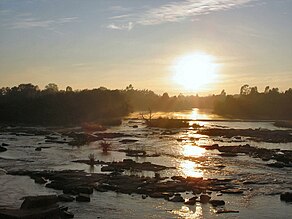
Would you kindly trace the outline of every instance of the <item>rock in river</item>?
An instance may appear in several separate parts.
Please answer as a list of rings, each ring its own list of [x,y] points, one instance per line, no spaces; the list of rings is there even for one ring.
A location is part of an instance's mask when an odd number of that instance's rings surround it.
[[[57,196],[55,195],[42,195],[38,196],[28,196],[24,198],[24,201],[21,206],[21,209],[28,209],[37,208],[46,207],[57,203]]]
[[[189,205],[196,205],[194,204],[198,201],[196,199],[199,197],[195,196],[189,199],[189,200],[184,203],[184,204]]]
[[[280,196],[280,200],[283,201],[288,202],[292,202],[292,192],[284,192],[286,193],[282,193]]]
[[[4,152],[7,151],[7,148],[6,148],[2,146],[0,146],[0,152]]]
[[[60,194],[62,195],[58,195],[58,200],[62,202],[70,202],[74,201],[74,197],[70,195],[64,194]]]
[[[210,200],[209,202],[212,206],[216,207],[221,205],[225,205],[225,201],[223,200]]]
[[[76,201],[79,202],[90,202],[90,198],[89,195],[85,194],[80,194],[76,197]]]
[[[168,201],[177,202],[184,202],[185,201],[183,197],[182,198],[181,194],[175,194],[175,196],[171,199]]]
[[[200,196],[200,202],[203,203],[203,204],[208,203],[211,198],[210,196],[203,194],[201,195]]]

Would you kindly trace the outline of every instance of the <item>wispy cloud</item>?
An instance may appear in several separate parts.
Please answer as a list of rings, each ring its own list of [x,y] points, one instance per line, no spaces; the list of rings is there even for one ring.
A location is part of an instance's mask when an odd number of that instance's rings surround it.
[[[107,28],[115,30],[131,30],[134,26],[133,27],[133,22],[129,22],[125,24],[118,24],[118,25],[113,23],[108,25],[107,24]]]
[[[28,17],[20,18],[10,23],[6,24],[10,29],[22,29],[41,28],[51,28],[57,25],[62,25],[64,24],[73,22],[77,20],[79,18],[75,17],[67,17],[55,19],[40,19]]]
[[[211,13],[217,11],[228,10],[233,8],[238,7],[251,2],[258,1],[256,0],[187,0],[183,1],[176,1],[162,5],[160,7],[148,9],[138,13],[127,14],[125,15],[121,15],[114,17],[109,18],[115,22],[107,26],[108,28],[121,30],[122,29],[126,29],[130,30],[137,25],[155,25],[172,22],[179,22],[188,19],[193,19],[197,16]],[[131,24],[131,28],[128,28],[130,22]]]

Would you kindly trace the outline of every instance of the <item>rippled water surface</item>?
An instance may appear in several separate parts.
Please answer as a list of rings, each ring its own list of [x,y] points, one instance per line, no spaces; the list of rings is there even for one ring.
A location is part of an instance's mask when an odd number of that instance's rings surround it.
[[[211,145],[215,143],[222,145],[238,145],[248,143],[253,146],[271,149],[274,148],[292,150],[292,143],[279,144],[259,142],[255,142],[242,138],[240,142],[233,139],[203,136],[196,133],[197,129],[174,129],[167,133],[163,129],[153,128],[147,128],[137,113],[124,120],[121,126],[108,129],[107,132],[119,132],[131,135],[130,139],[138,139],[136,143],[124,144],[119,142],[122,138],[108,139],[112,146],[112,151],[104,155],[99,148],[99,142],[95,142],[79,147],[73,147],[66,144],[49,143],[45,142],[45,136],[17,136],[12,133],[1,132],[0,143],[8,143],[7,151],[0,153],[0,168],[8,171],[21,169],[34,170],[54,170],[77,169],[84,170],[88,172],[100,172],[100,166],[90,167],[85,164],[81,164],[70,162],[79,159],[88,159],[89,153],[94,153],[99,160],[108,161],[119,161],[127,158],[124,153],[116,151],[120,149],[142,149],[151,154],[160,153],[161,157],[133,158],[138,162],[147,161],[177,168],[160,172],[161,176],[169,176],[177,175],[210,178],[230,178],[240,183],[248,180],[258,182],[250,185],[241,184],[245,190],[244,195],[223,195],[218,198],[216,191],[211,194],[213,198],[225,200],[227,209],[240,211],[236,214],[215,214],[215,209],[208,204],[202,204],[198,203],[194,206],[187,206],[181,203],[174,203],[159,199],[146,198],[142,199],[140,194],[128,195],[111,192],[101,193],[95,192],[91,196],[91,203],[68,203],[70,210],[75,214],[75,218],[206,218],[291,218],[292,212],[292,204],[281,202],[279,196],[280,192],[292,190],[292,168],[277,169],[266,166],[267,162],[260,159],[242,155],[235,157],[220,157],[217,150],[206,150],[199,145]],[[20,207],[22,196],[45,194],[51,193],[55,194],[60,192],[34,183],[28,176],[14,176],[2,174],[0,178],[0,207]],[[153,117],[165,116],[172,118],[190,119],[205,127],[248,129],[246,128],[276,130],[281,128],[274,127],[272,122],[240,121],[225,120],[221,117],[212,114],[208,111],[195,110],[171,113],[155,113]],[[127,174],[154,176],[154,172],[127,172]],[[70,140],[57,133],[53,134],[61,140]],[[185,193],[181,195],[187,199],[193,195]],[[39,151],[34,151],[38,146],[47,147]],[[139,128],[133,128],[134,123]]]

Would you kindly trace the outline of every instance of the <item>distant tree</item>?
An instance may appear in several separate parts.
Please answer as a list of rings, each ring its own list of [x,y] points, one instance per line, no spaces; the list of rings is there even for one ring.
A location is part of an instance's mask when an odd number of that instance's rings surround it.
[[[271,94],[279,94],[279,88],[273,88],[268,92]]]
[[[268,86],[266,86],[264,92],[265,94],[269,93],[270,89],[270,87]]]
[[[223,89],[220,94],[220,96],[226,96],[226,93],[224,89]]]
[[[286,93],[284,94],[291,95],[292,95],[292,88],[290,88],[284,92]]]
[[[109,90],[105,87],[102,86],[97,89],[103,91]]]
[[[2,87],[0,90],[0,95],[7,95],[9,93],[10,89],[9,87]]]
[[[66,92],[72,92],[73,90],[71,86],[67,86],[66,88]]]
[[[6,92],[12,95],[15,95],[19,97],[33,97],[40,91],[38,86],[30,83],[26,84],[21,84],[16,87],[17,86],[15,86],[10,89],[7,89],[6,87]]]
[[[183,99],[185,97],[181,92],[178,96],[178,99]]]
[[[59,89],[58,88],[57,84],[53,83],[49,83],[49,84],[45,86],[45,91],[50,93],[54,93],[58,92]]]
[[[163,92],[162,99],[167,99],[165,100],[169,99],[169,96],[167,92],[165,92],[164,94]]]
[[[253,94],[258,94],[258,90],[256,85],[255,87],[250,87],[249,92],[249,94],[255,95]]]
[[[246,84],[244,85],[240,88],[240,95],[247,95],[251,92],[250,91],[249,85]]]
[[[126,91],[134,90],[134,88],[132,84],[130,84],[126,87]]]

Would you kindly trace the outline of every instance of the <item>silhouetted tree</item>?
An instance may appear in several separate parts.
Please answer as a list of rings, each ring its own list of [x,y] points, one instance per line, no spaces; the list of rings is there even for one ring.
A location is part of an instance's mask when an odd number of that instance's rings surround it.
[[[247,95],[251,92],[250,91],[249,85],[246,84],[244,85],[240,88],[240,95]]]
[[[72,92],[73,90],[71,86],[67,86],[66,88],[66,92]]]
[[[270,87],[268,86],[266,86],[264,92],[265,94],[269,93],[270,89]]]
[[[51,93],[55,93],[58,92],[59,89],[58,88],[57,84],[53,83],[49,83],[49,84],[45,86],[45,92]]]

